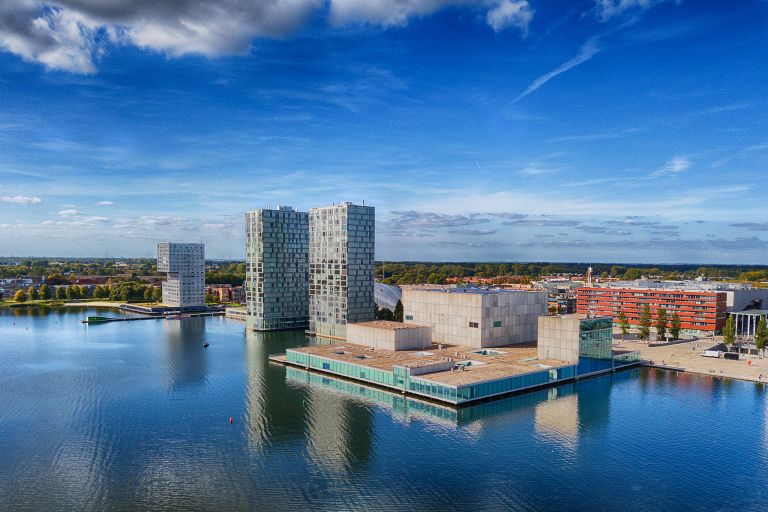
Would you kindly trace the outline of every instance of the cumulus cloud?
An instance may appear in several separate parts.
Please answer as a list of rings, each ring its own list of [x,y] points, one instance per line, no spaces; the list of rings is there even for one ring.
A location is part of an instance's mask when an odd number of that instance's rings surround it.
[[[114,202],[110,201],[100,201],[95,204],[98,206],[111,206],[115,204]]]
[[[66,217],[77,216],[81,214],[81,212],[77,210],[72,209],[68,209],[66,210],[62,210],[58,212],[58,215],[61,216]]]
[[[110,44],[132,45],[173,57],[192,54],[214,57],[222,55],[247,53],[254,38],[280,38],[293,33],[314,13],[329,9],[332,24],[364,23],[387,27],[405,25],[411,17],[428,15],[449,6],[460,6],[477,9],[485,13],[487,23],[496,31],[514,27],[525,34],[534,13],[526,0],[329,0],[253,0],[109,0],[3,0],[0,4],[0,48],[17,55],[28,61],[40,63],[51,69],[87,74],[96,72],[97,63]]]
[[[527,34],[528,27],[533,17],[533,11],[527,1],[516,1],[504,0],[488,12],[486,19],[488,24],[497,32],[501,31],[507,28],[514,27],[518,28],[524,35]]]
[[[11,203],[20,204],[36,204],[42,201],[39,197],[33,196],[18,196],[4,196],[0,197],[0,201]]]
[[[686,171],[690,168],[691,164],[688,158],[681,156],[676,156],[671,159],[662,167],[651,173],[651,176],[655,177],[659,177],[678,174]]]

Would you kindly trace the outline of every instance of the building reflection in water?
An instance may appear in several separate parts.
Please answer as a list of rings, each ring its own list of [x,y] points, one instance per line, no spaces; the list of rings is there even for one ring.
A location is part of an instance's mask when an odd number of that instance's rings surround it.
[[[537,435],[568,449],[574,452],[578,445],[579,425],[579,418],[578,414],[579,402],[577,394],[570,394],[560,395],[558,388],[550,388],[548,392],[548,399],[535,406],[535,431]]]
[[[311,397],[324,391],[323,399],[317,398],[317,409],[341,410],[343,402],[361,402],[361,408],[364,404],[384,407],[394,419],[405,423],[418,420],[465,432],[471,437],[477,434],[492,422],[507,421],[510,415],[529,415],[533,412],[534,428],[537,435],[551,439],[569,449],[577,448],[579,435],[584,429],[601,428],[607,426],[610,415],[610,399],[611,387],[618,380],[636,378],[635,370],[628,370],[610,375],[498,399],[460,408],[456,408],[405,396],[385,390],[293,367],[286,367],[286,381],[306,388]],[[325,420],[325,425],[332,427],[335,432],[341,432],[344,425],[335,425],[333,421],[344,421],[337,416]],[[323,443],[341,443],[339,439],[326,439]],[[579,401],[580,394],[589,395],[588,399]]]
[[[166,365],[168,372],[169,388],[175,390],[190,387],[205,385],[207,372],[206,350],[203,346],[205,342],[205,333],[206,317],[191,317],[177,320],[158,320],[166,323],[165,327],[166,341]]]
[[[283,352],[287,349],[316,341],[308,338],[301,331],[272,333],[247,331],[245,335],[247,376],[247,389],[246,393],[249,446],[252,451],[262,451],[270,445],[306,443],[308,456],[316,461],[318,467],[339,470],[358,467],[370,459],[372,450],[373,417],[370,410],[363,405],[316,388],[307,388],[286,377],[286,367],[268,361],[268,355]]]
[[[295,336],[288,336],[284,333],[277,333],[245,331],[245,350],[247,374],[246,401],[246,419],[248,427],[248,442],[251,450],[260,451],[270,444],[288,444],[299,441],[303,438],[306,421],[306,391],[286,384],[282,366],[268,362],[268,354],[284,352],[286,348],[299,345],[306,342],[303,333],[297,332]]]

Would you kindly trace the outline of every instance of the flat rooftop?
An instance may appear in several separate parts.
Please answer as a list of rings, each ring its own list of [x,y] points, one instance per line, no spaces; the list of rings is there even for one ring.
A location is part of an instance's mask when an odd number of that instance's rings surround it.
[[[438,286],[434,287],[424,286],[411,286],[406,288],[410,291],[417,291],[443,293],[464,294],[487,295],[514,294],[537,293],[543,292],[545,290],[541,290],[494,288],[468,287],[460,287]]]
[[[425,327],[421,325],[411,324],[407,324],[400,322],[385,320],[373,320],[375,321],[361,322],[348,325],[353,325],[369,327],[381,329],[393,330],[404,329],[417,329]]]
[[[398,351],[371,348],[346,342],[341,342],[333,345],[314,345],[293,349],[293,350],[347,363],[388,371],[392,371],[395,365],[414,368],[426,366],[451,358],[457,363],[472,361],[464,370],[424,373],[416,377],[454,386],[466,385],[556,368],[574,365],[575,363],[549,359],[537,360],[537,348],[535,343],[504,346],[487,349],[443,344],[441,350],[436,343],[430,348],[422,350]]]

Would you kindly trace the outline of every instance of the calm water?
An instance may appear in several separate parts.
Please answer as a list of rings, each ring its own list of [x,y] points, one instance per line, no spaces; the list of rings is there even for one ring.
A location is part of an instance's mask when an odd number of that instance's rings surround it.
[[[754,384],[640,369],[456,411],[268,363],[266,355],[308,342],[301,333],[246,334],[240,322],[222,318],[148,321],[87,326],[79,323],[87,312],[0,312],[0,510],[244,510],[248,509],[509,510],[766,510],[768,506],[768,390]]]

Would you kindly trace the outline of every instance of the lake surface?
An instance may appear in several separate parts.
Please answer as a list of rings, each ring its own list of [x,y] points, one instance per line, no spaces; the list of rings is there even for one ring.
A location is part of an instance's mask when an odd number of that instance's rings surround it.
[[[309,342],[301,332],[244,333],[244,323],[219,317],[115,323],[87,326],[79,321],[96,310],[17,311],[0,311],[0,510],[409,510],[764,510],[768,507],[768,390],[763,385],[645,369],[636,369],[457,411],[267,362],[267,355]]]

